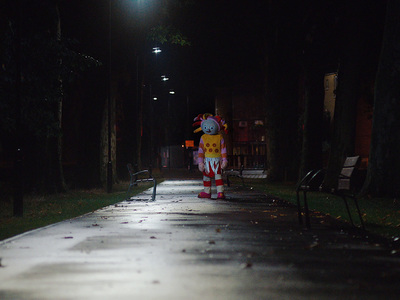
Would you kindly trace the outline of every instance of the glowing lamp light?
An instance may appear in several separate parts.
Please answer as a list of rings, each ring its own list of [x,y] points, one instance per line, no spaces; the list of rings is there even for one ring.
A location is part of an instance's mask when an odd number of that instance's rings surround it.
[[[162,50],[158,47],[153,47],[152,53],[153,53],[157,54],[162,52]]]

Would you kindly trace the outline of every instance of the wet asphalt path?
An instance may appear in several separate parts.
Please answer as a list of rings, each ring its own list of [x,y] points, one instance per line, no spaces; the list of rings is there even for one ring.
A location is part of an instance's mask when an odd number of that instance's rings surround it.
[[[203,188],[200,180],[171,180],[158,185],[156,201],[151,202],[151,189],[137,197],[83,216],[24,234],[0,243],[0,299],[190,299],[400,299],[400,255],[381,242],[322,216],[313,215],[313,229],[306,230],[297,224],[297,209],[280,200],[246,189],[235,187],[227,191],[228,199],[223,201],[198,199],[196,194]]]

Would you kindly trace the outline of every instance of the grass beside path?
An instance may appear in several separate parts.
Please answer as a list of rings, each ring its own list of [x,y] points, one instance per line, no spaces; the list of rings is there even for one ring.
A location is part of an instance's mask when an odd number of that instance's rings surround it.
[[[367,231],[388,238],[398,240],[400,237],[400,199],[378,198],[362,198],[358,200],[360,208]],[[324,193],[316,192],[308,192],[307,197],[310,211],[311,210],[325,214],[342,221],[349,222],[348,214],[345,207],[344,201],[339,197]],[[264,179],[245,179],[246,186],[254,188],[267,194],[275,196],[297,205],[295,187],[295,183],[269,183]],[[349,205],[355,224],[359,226],[359,220],[353,200],[349,199]],[[233,179],[235,184],[242,184],[238,179]],[[310,222],[317,222],[315,219]]]
[[[23,217],[13,217],[13,205],[12,200],[8,201],[0,201],[0,241],[22,233],[31,230],[65,220],[73,218],[122,201],[125,199],[129,182],[122,182],[114,185],[112,193],[108,193],[103,189],[79,190],[75,190],[60,194],[56,194],[45,196],[39,196],[25,195],[24,200],[24,213]],[[131,197],[132,196],[152,187],[152,183],[144,183],[132,189]]]

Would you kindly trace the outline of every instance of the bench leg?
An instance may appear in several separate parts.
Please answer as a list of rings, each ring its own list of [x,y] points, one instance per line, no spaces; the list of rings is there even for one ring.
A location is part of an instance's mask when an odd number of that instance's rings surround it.
[[[155,201],[156,195],[156,187],[157,183],[155,178],[154,180],[153,178],[154,184],[153,188],[152,201]]]
[[[343,199],[345,203],[346,207],[349,217],[350,220],[352,225],[355,226],[351,216],[351,213],[349,208],[348,203],[345,196],[342,196]]]
[[[305,216],[306,222],[306,226],[309,230],[311,226],[310,223],[310,218],[308,204],[306,194],[308,193],[305,191],[303,191],[304,197]]]
[[[131,193],[131,187],[134,185],[131,183],[130,182],[126,196],[126,199],[129,199],[130,191]]]
[[[299,224],[302,225],[303,225],[303,221],[301,213],[301,209],[300,200],[299,191],[296,191],[297,200],[298,216]]]
[[[363,230],[365,230],[365,226],[363,220],[359,207],[358,202],[356,197],[353,197],[353,199],[355,203],[359,217],[361,224]]]

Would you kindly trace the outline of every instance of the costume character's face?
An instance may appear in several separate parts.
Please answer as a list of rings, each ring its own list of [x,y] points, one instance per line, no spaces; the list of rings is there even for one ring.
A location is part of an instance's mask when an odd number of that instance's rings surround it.
[[[202,131],[206,134],[212,135],[216,135],[219,131],[219,127],[217,123],[213,120],[212,119],[209,119],[202,121],[201,126]]]

